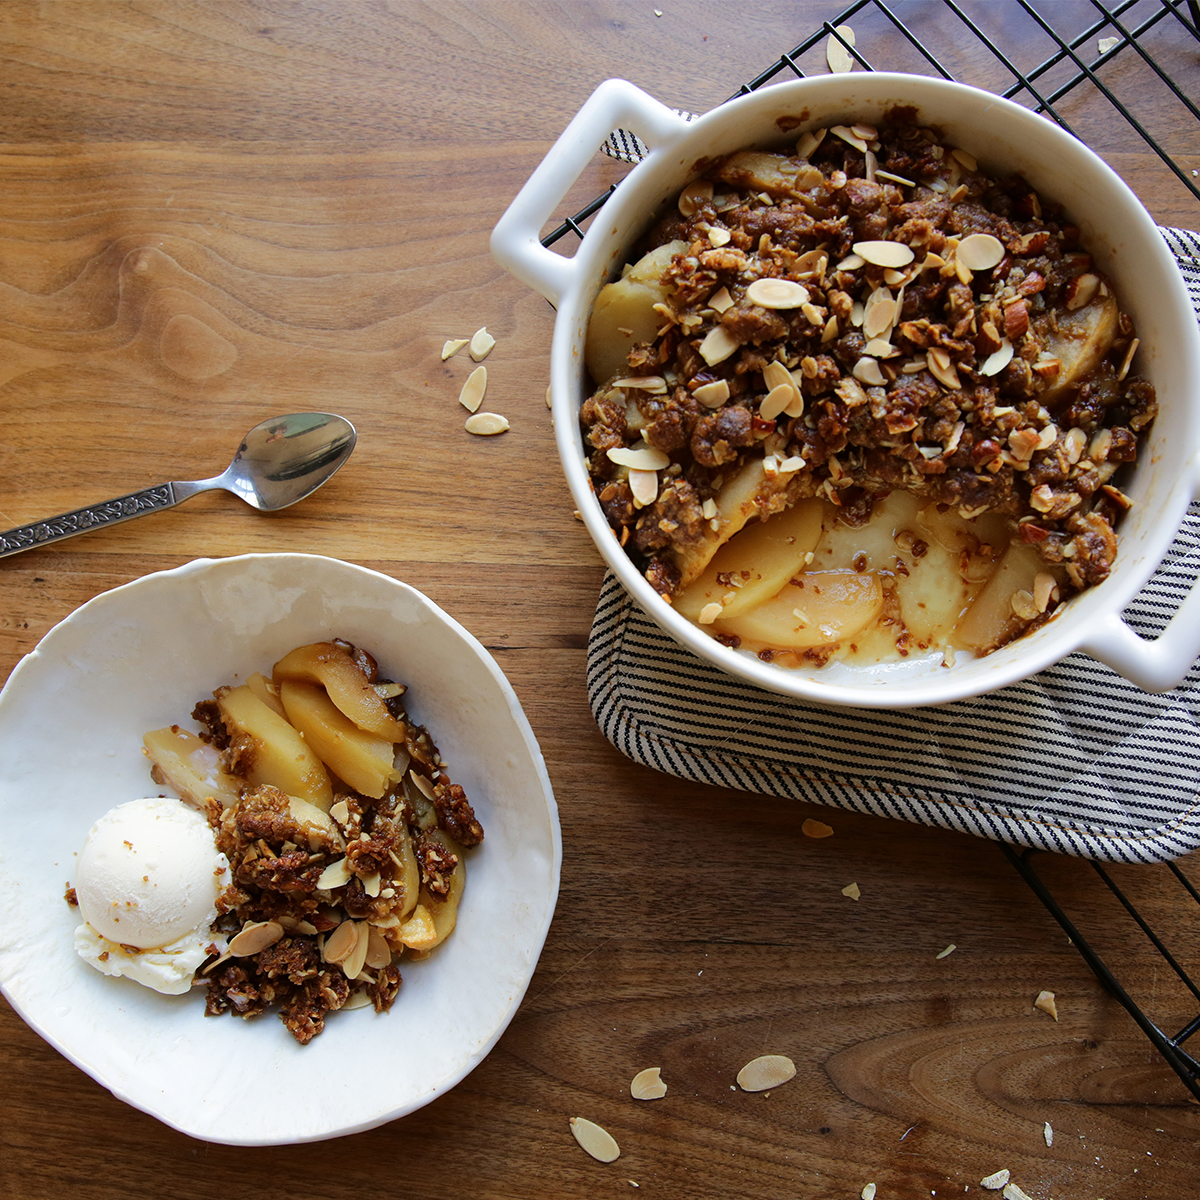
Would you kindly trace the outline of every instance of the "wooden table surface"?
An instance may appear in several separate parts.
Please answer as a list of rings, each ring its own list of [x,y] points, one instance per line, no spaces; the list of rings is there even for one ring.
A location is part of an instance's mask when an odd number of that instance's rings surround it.
[[[226,465],[243,430],[276,413],[319,408],[347,415],[360,433],[354,458],[323,491],[269,518],[218,492],[160,514],[4,560],[0,567],[0,671],[5,675],[55,623],[98,592],[199,557],[277,550],[314,551],[378,569],[421,589],[487,644],[517,691],[543,749],[560,808],[565,856],[557,914],[527,998],[495,1050],[463,1083],[416,1114],[354,1137],[295,1147],[248,1149],[196,1142],[116,1100],[0,1006],[0,1198],[233,1197],[593,1197],[598,1196],[855,1198],[873,1180],[881,1200],[984,1194],[979,1179],[1003,1167],[1035,1200],[1153,1200],[1191,1195],[1200,1174],[1200,1111],[993,845],[956,834],[677,781],[628,762],[598,732],[584,696],[584,650],[603,570],[562,481],[544,398],[553,311],[496,266],[488,252],[489,230],[572,114],[601,79],[623,74],[675,107],[705,111],[838,11],[833,3],[573,0],[156,2],[6,0],[0,8],[0,526],[16,525],[167,479],[205,478]],[[1044,859],[1044,869],[1145,1003],[1170,1028],[1196,1014],[1082,862]],[[1132,181],[1160,222],[1197,227],[1197,202],[1119,119],[1065,100],[1081,131]],[[455,397],[471,363],[440,360],[442,342],[483,326],[494,334],[488,405],[512,421],[504,437],[471,438]],[[944,54],[955,73],[987,82],[987,55],[933,2],[893,5]],[[1116,872],[1158,923],[1185,933],[1184,963],[1200,966],[1196,915],[1180,908],[1155,867]],[[1153,82],[1134,90],[1187,170],[1200,164],[1195,123]],[[1154,35],[1154,53],[1194,96],[1200,88],[1195,43],[1174,18]],[[766,1096],[732,1087],[740,1066],[764,1052],[790,1055],[798,1076]],[[853,21],[875,67],[914,65],[906,43],[868,12]],[[587,1158],[567,1130],[575,1114],[606,1125],[623,1149],[612,1166]],[[654,1104],[629,1099],[631,1076],[658,1064],[671,1090]],[[583,203],[624,171],[599,156],[570,195]],[[1015,6],[973,5],[993,33],[1004,33]],[[1065,2],[1041,7],[1082,29],[1091,6]],[[801,822],[816,815],[836,830],[824,841],[803,837]],[[1031,1006],[1041,988],[1057,992],[1058,1022]],[[1017,39],[1039,61],[1034,33]]]

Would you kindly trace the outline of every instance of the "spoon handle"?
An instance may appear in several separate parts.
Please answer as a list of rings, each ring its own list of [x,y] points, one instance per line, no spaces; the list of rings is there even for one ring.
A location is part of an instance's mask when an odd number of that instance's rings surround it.
[[[177,494],[175,484],[167,482],[120,497],[85,507],[40,521],[0,532],[0,558],[71,537],[104,526],[116,524],[139,516],[173,507],[193,493]]]

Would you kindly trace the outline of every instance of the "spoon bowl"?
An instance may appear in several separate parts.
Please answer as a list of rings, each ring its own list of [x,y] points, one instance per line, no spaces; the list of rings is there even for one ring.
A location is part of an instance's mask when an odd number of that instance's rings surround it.
[[[172,507],[204,491],[227,490],[260,511],[275,511],[289,506],[311,494],[336,473],[353,452],[357,433],[350,422],[334,414],[314,412],[291,414],[266,420],[247,432],[230,464],[222,474],[201,481],[172,481],[0,533],[0,558],[92,530]]]

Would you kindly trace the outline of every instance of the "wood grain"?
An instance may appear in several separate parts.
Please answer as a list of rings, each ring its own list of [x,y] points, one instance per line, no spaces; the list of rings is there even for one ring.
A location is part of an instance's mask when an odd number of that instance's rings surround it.
[[[11,0],[0,8],[0,524],[14,525],[157,482],[215,475],[250,425],[277,412],[325,408],[350,417],[361,435],[353,460],[325,489],[292,510],[266,517],[221,494],[0,563],[0,670],[4,675],[59,620],[98,592],[196,557],[270,550],[311,550],[370,566],[416,585],[482,639],[513,683],[542,745],[562,814],[565,865],[557,917],[525,1002],[495,1051],[459,1086],[409,1118],[333,1143],[250,1150],[198,1143],[125,1106],[52,1050],[0,1004],[0,1196],[5,1200],[324,1196],[594,1197],[601,1195],[840,1199],[876,1181],[880,1200],[980,1194],[979,1179],[1003,1166],[1037,1200],[1172,1200],[1195,1189],[1200,1112],[994,847],[959,835],[678,782],[625,761],[594,726],[583,689],[586,639],[603,570],[570,506],[544,401],[552,310],[493,264],[488,232],[570,116],[603,77],[622,74],[676,107],[705,111],[835,13],[835,5],[768,0],[752,5],[602,0],[136,2]],[[1139,999],[1172,1031],[1197,1012],[1085,863],[1043,860],[1048,879]],[[1122,123],[1070,93],[1060,108],[1134,185],[1159,221],[1196,227],[1197,202]],[[442,341],[486,325],[495,337],[487,403],[513,422],[503,438],[469,438],[456,397],[470,363],[439,360]],[[1200,164],[1200,134],[1175,101],[1132,55],[1105,69],[1188,171]],[[954,73],[1003,89],[1005,74],[939,3],[893,5]],[[1197,919],[1160,871],[1133,868],[1119,874],[1192,972],[1200,973]],[[963,5],[1031,71],[1048,51],[1007,5]],[[874,67],[915,68],[916,53],[872,6],[853,20]],[[1196,93],[1195,43],[1173,18],[1149,34],[1155,56]],[[790,1054],[798,1077],[767,1095],[738,1092],[735,1072],[760,1053]],[[573,1114],[605,1124],[623,1148],[611,1167],[588,1160],[567,1131]],[[620,178],[626,168],[598,157],[570,192],[564,214]],[[650,1104],[628,1098],[633,1074],[658,1064],[669,1094]],[[1094,20],[1093,8],[1068,0],[1046,8],[1062,29]],[[835,826],[832,839],[805,838],[801,822],[815,814]],[[1059,1022],[1031,1007],[1043,987],[1058,993]],[[255,1094],[244,1064],[230,1063],[230,1086]]]

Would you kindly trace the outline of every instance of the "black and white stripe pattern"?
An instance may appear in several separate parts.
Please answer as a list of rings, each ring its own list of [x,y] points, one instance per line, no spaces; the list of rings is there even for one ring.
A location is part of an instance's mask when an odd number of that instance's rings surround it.
[[[621,752],[640,763],[682,778],[939,826],[1021,845],[1112,861],[1153,862],[1178,857],[1200,844],[1200,669],[1194,667],[1182,686],[1167,695],[1148,695],[1087,656],[1075,654],[1030,680],[972,700],[899,712],[827,708],[764,692],[709,665],[659,630],[610,574],[604,582],[589,642],[587,693],[598,726]],[[1147,637],[1159,633],[1200,571],[1200,505],[1194,505],[1163,565],[1124,615]],[[1200,315],[1200,235],[1166,228],[1163,233],[1180,262],[1194,306]]]

